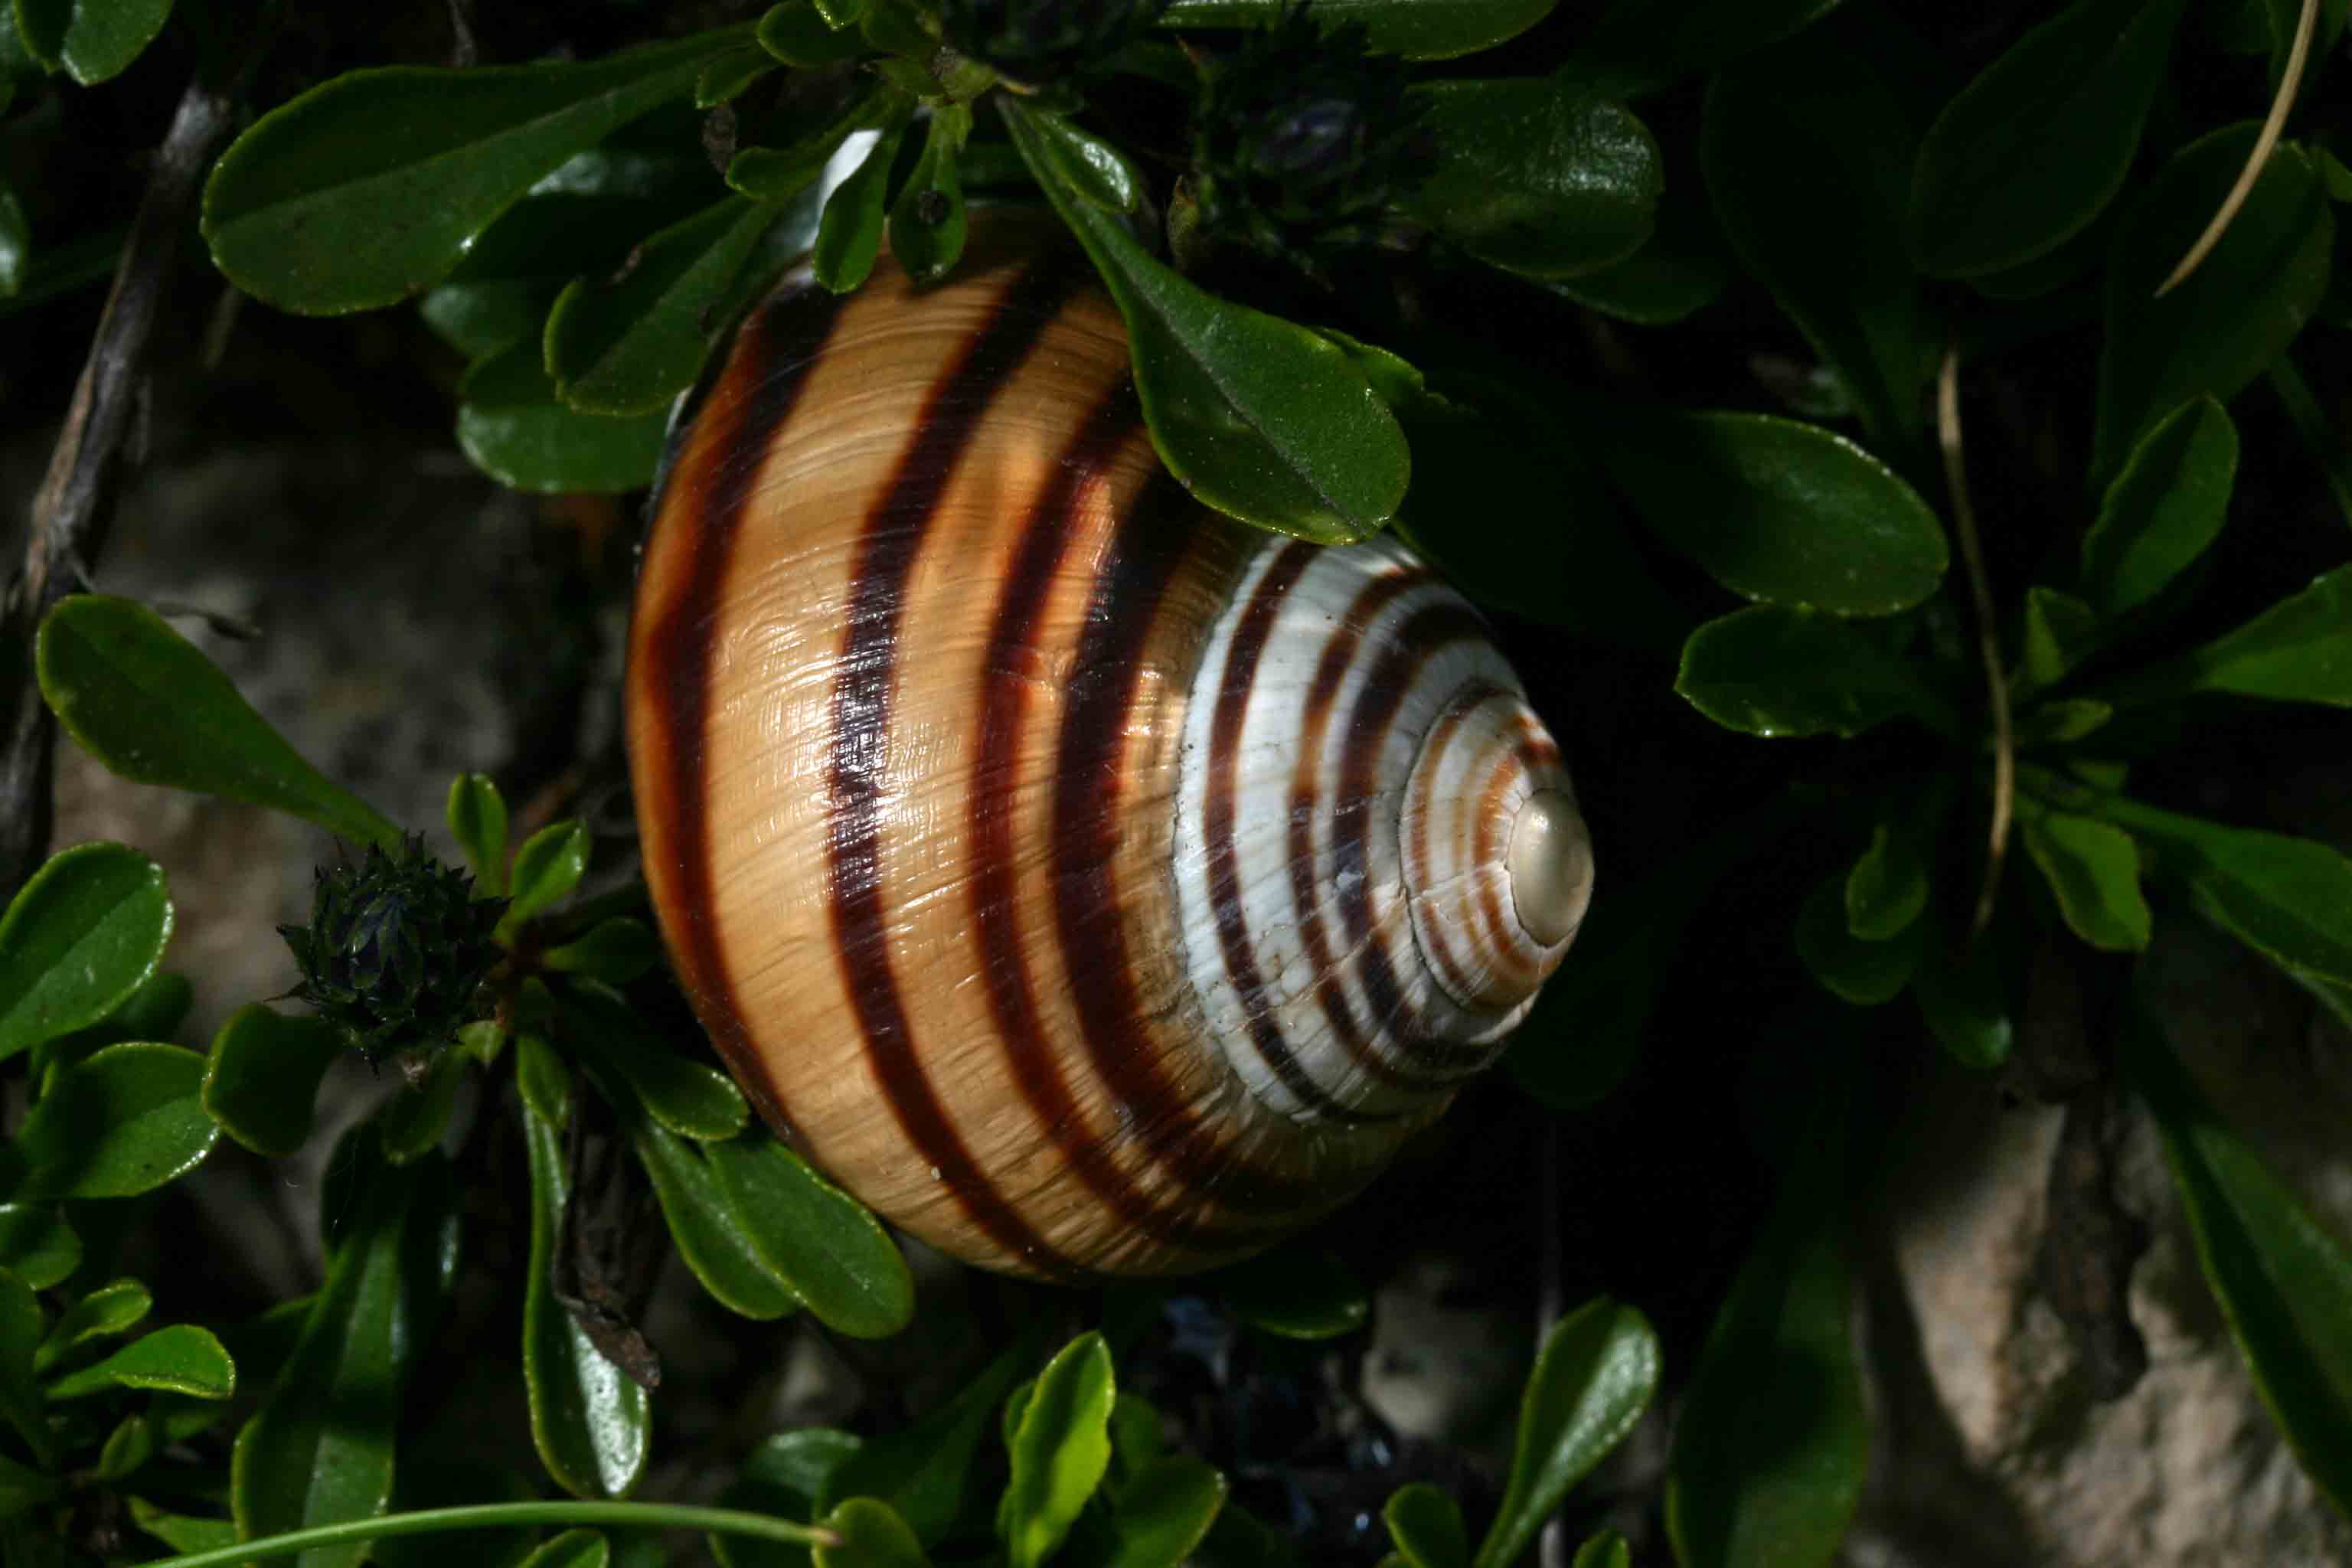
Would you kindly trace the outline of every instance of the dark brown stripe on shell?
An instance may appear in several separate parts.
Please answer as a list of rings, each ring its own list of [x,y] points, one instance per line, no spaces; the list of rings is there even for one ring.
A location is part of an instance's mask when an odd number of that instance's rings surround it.
[[[1300,1101],[1328,1119],[1358,1122],[1391,1120],[1402,1113],[1369,1113],[1344,1105],[1327,1093],[1306,1070],[1282,1032],[1252,946],[1241,891],[1235,830],[1239,743],[1256,673],[1282,603],[1316,556],[1316,546],[1295,542],[1281,548],[1260,579],[1242,614],[1227,652],[1213,717],[1202,825],[1207,860],[1207,889],[1227,977],[1239,998],[1252,1045],[1280,1083]]]
[[[1030,1268],[1064,1275],[1078,1272],[989,1181],[947,1113],[925,1069],[889,955],[887,917],[881,889],[881,796],[888,753],[891,699],[906,590],[947,484],[994,391],[1008,380],[1037,343],[1080,278],[1067,257],[1059,254],[1020,273],[949,369],[928,391],[911,441],[859,534],[832,713],[830,881],[836,961],[866,1038],[868,1060],[901,1130],[977,1228]]]
[[[769,301],[750,315],[700,419],[706,425],[693,455],[709,466],[684,514],[664,512],[658,548],[687,552],[680,585],[639,642],[646,689],[662,695],[643,706],[660,735],[651,752],[667,808],[642,816],[670,825],[667,854],[675,875],[676,904],[667,928],[684,990],[718,1049],[775,1127],[790,1131],[790,1116],[745,1026],[719,933],[707,786],[715,623],[748,506],[775,434],[791,416],[808,375],[840,315],[840,300],[811,290]]]
[[[1478,992],[1478,985],[1462,965],[1440,922],[1431,921],[1425,935],[1420,922],[1411,928],[1434,969],[1442,973],[1449,994],[1467,1006]],[[1434,761],[1477,705],[1502,693],[1502,689],[1486,681],[1471,686],[1444,714],[1422,743],[1421,756]],[[1406,862],[1408,900],[1429,874],[1428,823],[1431,813],[1425,810],[1413,815]]]
[[[1157,613],[1198,528],[1192,518],[1199,506],[1163,468],[1148,480],[1100,563],[1075,658],[1056,752],[1058,763],[1052,840],[1058,935],[1089,1057],[1118,1103],[1123,1125],[1198,1195],[1272,1216],[1327,1209],[1342,1195],[1328,1186],[1255,1165],[1181,1095],[1157,1064],[1129,954],[1113,864],[1120,838],[1125,742],[1140,672],[1139,658]]]

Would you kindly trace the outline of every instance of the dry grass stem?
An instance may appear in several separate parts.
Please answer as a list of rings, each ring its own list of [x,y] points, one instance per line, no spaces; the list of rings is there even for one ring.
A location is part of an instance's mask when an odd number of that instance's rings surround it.
[[[1994,732],[1994,768],[1987,869],[1972,921],[1972,932],[1980,932],[1988,923],[1994,906],[2013,817],[2015,781],[2015,748],[2007,683],[2001,658],[1995,611],[1966,480],[1958,388],[1958,347],[1952,343],[1942,359],[1937,385],[1937,431],[1953,517],[1974,605]]]
[[[2159,299],[2188,278],[2215,247],[2242,207],[2273,153],[2295,97],[2307,61],[2319,8],[2318,0],[2304,0],[2281,83],[2244,168],[2206,228],[2166,279],[2154,290]]]

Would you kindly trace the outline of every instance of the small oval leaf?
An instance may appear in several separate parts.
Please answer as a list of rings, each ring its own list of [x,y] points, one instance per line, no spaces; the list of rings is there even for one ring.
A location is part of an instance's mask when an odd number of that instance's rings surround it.
[[[100,1022],[123,1004],[154,973],[170,938],[174,918],[163,872],[144,856],[119,844],[94,841],[53,855],[24,885],[0,918],[0,1059]]]
[[[211,1331],[194,1324],[175,1324],[155,1330],[90,1367],[68,1374],[49,1385],[47,1395],[53,1401],[69,1400],[119,1387],[215,1400],[228,1399],[236,1391],[235,1368],[226,1352]]]
[[[1115,1392],[1110,1354],[1099,1332],[1081,1335],[1054,1357],[1036,1379],[1017,1426],[1009,1438],[1011,1474],[1000,1510],[999,1525],[1010,1568],[1038,1568],[1059,1546],[1108,1470],[1110,1455],[1108,1423]]]
[[[740,1214],[757,1217],[748,1237],[819,1320],[836,1331],[861,1338],[883,1338],[898,1333],[912,1320],[915,1289],[904,1258],[881,1224],[857,1201],[817,1174],[798,1154],[776,1141],[756,1133],[706,1147],[712,1172]]]
[[[8,1194],[13,1202],[134,1196],[171,1182],[204,1160],[221,1132],[200,1100],[205,1058],[190,1050],[163,1044],[133,1042],[106,1047],[61,1074],[27,1116],[0,1165],[14,1176]]]
[[[1764,605],[1735,612],[1696,629],[1685,645],[1675,690],[1717,724],[1763,737],[1798,737],[1831,733],[1849,737],[1899,716],[1921,717],[1951,730],[1958,723],[1939,694],[1923,684],[1910,664],[1889,654],[1866,631],[1809,609]]]
[[[2082,578],[2088,599],[2111,617],[2150,601],[2215,540],[2223,525],[2238,461],[2239,443],[2234,426],[2219,403],[2206,395],[2185,405],[2142,437],[2103,497],[2099,513],[2082,544]]]
[[[205,1110],[238,1143],[266,1156],[283,1157],[296,1153],[310,1136],[318,1093],[326,1072],[346,1047],[336,1029],[311,1016],[284,1016],[257,1002],[239,1009],[225,1023],[214,1041],[201,1091]]]
[[[1495,1521],[1474,1559],[1477,1568],[1507,1568],[1518,1561],[1572,1487],[1632,1431],[1656,1389],[1661,1356],[1655,1333],[1639,1310],[1600,1297],[1561,1318],[1547,1333],[1522,1397],[1511,1469]]]

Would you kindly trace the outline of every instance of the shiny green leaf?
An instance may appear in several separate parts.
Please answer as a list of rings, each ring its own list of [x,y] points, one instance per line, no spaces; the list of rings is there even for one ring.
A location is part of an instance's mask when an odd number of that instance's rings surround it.
[[[2028,854],[2048,881],[2069,926],[2092,947],[2112,952],[2136,952],[2146,948],[2152,933],[2152,916],[2140,889],[2138,855],[2130,834],[2096,819],[2053,810],[2021,810],[2019,824]]]
[[[922,153],[893,204],[887,224],[891,253],[914,279],[928,282],[945,275],[960,258],[967,237],[967,222],[959,169],[960,154],[971,128],[971,111],[968,105],[952,103],[932,109]]]
[[[1850,616],[1883,616],[1917,604],[1937,590],[1948,561],[1944,533],[1934,513],[1894,471],[1851,442],[1813,426],[1759,414],[1705,413],[1617,419],[1601,427],[1595,451],[1645,522],[1733,592],[1756,600]]]
[[[568,1123],[572,1076],[569,1066],[541,1034],[526,1031],[517,1036],[516,1079],[518,1088],[527,1104],[559,1131]]]
[[[533,1441],[551,1477],[574,1496],[591,1499],[620,1498],[631,1491],[644,1472],[650,1444],[650,1395],[598,1351],[551,1290],[551,1272],[568,1194],[568,1175],[558,1130],[527,1101],[523,1114],[532,1202],[530,1256],[524,1294],[522,1361]]]
[[[1852,935],[1865,942],[1884,942],[1895,936],[1919,918],[1926,908],[1929,889],[1929,872],[1924,843],[1910,815],[1898,805],[1890,805],[1874,826],[1871,842],[1847,875],[1843,889],[1847,927]]]
[[[152,1299],[142,1281],[126,1278],[92,1289],[66,1310],[53,1324],[37,1352],[34,1363],[37,1373],[47,1373],[67,1352],[92,1340],[121,1335],[144,1319],[152,1307]]]
[[[1925,931],[1923,922],[1914,922],[1885,941],[1868,941],[1853,935],[1847,919],[1843,878],[1832,877],[1816,885],[1801,908],[1794,932],[1798,953],[1815,978],[1833,994],[1856,1005],[1876,1005],[1894,999],[1909,982],[1919,960]]]
[[[2115,796],[2096,803],[2095,813],[2129,832],[2153,855],[2158,868],[2186,879],[2200,914],[2285,967],[2338,984],[2352,984],[2352,859],[2327,846],[2297,837],[2222,826]]]
[[[1032,1345],[1025,1340],[999,1354],[950,1401],[909,1426],[870,1440],[832,1471],[823,1494],[827,1501],[863,1494],[888,1501],[927,1547],[943,1541],[963,1509],[979,1447],[995,1427],[999,1411],[1032,1361]]]
[[[622,274],[612,280],[574,279],[556,300],[546,321],[544,349],[547,367],[562,401],[576,412],[615,416],[646,415],[660,411],[695,382],[710,346],[714,309],[748,263],[764,231],[779,216],[774,206],[730,195],[699,213],[646,239]]]
[[[2138,700],[2191,691],[2216,691],[2275,700],[2352,707],[2352,566],[2336,568],[2237,629],[2178,658],[2132,678],[2120,689],[2119,700]]]
[[[826,197],[811,262],[814,276],[821,286],[838,294],[855,289],[871,274],[885,230],[890,174],[915,104],[902,93],[891,96],[882,110],[878,134],[860,163]]]
[[[129,999],[155,972],[173,931],[173,912],[163,870],[144,856],[120,844],[92,841],[53,855],[21,888],[0,917],[0,1059],[100,1021]]]
[[[1612,1530],[1603,1530],[1587,1540],[1579,1549],[1570,1568],[1633,1568],[1631,1551],[1624,1538]]]
[[[1869,437],[1895,456],[1916,446],[1924,420],[1923,392],[1937,344],[1903,233],[1902,218],[1918,134],[1916,103],[1874,47],[1874,32],[1843,17],[1723,70],[1706,95],[1701,163],[1715,210],[1735,251],[1845,383]]]
[[[0,1416],[23,1437],[34,1458],[44,1469],[55,1468],[57,1439],[41,1407],[42,1396],[35,1382],[34,1359],[45,1334],[44,1315],[31,1287],[15,1276],[0,1273]]]
[[[1643,91],[1678,79],[1696,77],[1801,30],[1835,8],[1842,0],[1614,0],[1578,48],[1572,67],[1619,95]]]
[[[924,1568],[928,1562],[919,1541],[904,1519],[884,1501],[860,1496],[842,1501],[824,1521],[837,1540],[837,1545],[816,1547],[812,1554],[817,1568]]]
[[[817,1517],[830,1476],[861,1447],[861,1439],[849,1433],[811,1426],[782,1432],[768,1436],[746,1457],[740,1476],[720,1497],[720,1506],[744,1510],[805,1524]],[[812,1559],[808,1547],[739,1535],[712,1533],[705,1542],[721,1568],[809,1568]]]
[[[1227,1490],[1225,1477],[1205,1462],[1190,1455],[1169,1455],[1144,1462],[1117,1490],[1112,1504],[1112,1527],[1118,1542],[1106,1568],[1180,1568],[1202,1544],[1223,1508]],[[1114,1446],[1117,1441],[1115,1404]]]
[[[1315,17],[1327,30],[1355,22],[1365,27],[1368,50],[1418,59],[1447,59],[1492,47],[1532,27],[1550,13],[1558,0],[1316,0]],[[1271,26],[1284,13],[1286,0],[1177,0],[1160,15],[1160,25],[1178,29]]]
[[[1945,107],[1921,145],[1908,205],[1912,246],[1923,269],[1934,277],[1963,277],[2016,267],[2053,249],[2091,222],[2119,191],[2138,143],[2143,123],[2160,85],[2187,0],[2081,0],[2023,35]]]
[[[835,1331],[860,1338],[883,1338],[900,1332],[912,1318],[914,1286],[903,1256],[882,1226],[861,1204],[817,1174],[797,1153],[772,1139],[755,1133],[709,1145],[705,1151],[714,1174],[739,1214],[759,1216],[748,1237],[816,1317]]]
[[[782,63],[802,68],[815,68],[857,58],[866,43],[857,31],[834,28],[818,12],[812,0],[791,0],[772,7],[758,23],[757,37],[759,43]]]
[[[130,1499],[131,1518],[139,1528],[181,1554],[225,1548],[236,1543],[237,1537],[233,1521],[189,1516],[169,1512],[139,1498]]]
[[[467,458],[492,478],[516,489],[544,492],[615,493],[649,485],[658,464],[667,423],[667,413],[621,417],[581,414],[562,404],[545,370],[541,342],[526,337],[472,364],[460,383],[457,437]]]
[[[1843,1121],[1825,1115],[1796,1145],[1800,1160],[1710,1331],[1678,1419],[1666,1487],[1666,1527],[1681,1568],[1765,1568],[1831,1563],[1860,1500],[1869,1459],[1872,1429],[1861,1362],[1851,1336],[1852,1289],[1844,1254]]]
[[[446,824],[475,877],[478,895],[487,897],[503,897],[507,887],[509,815],[505,800],[493,781],[486,773],[471,773],[459,775],[452,783],[446,811]]]
[[[642,975],[661,960],[659,938],[644,922],[626,917],[614,917],[599,922],[573,942],[546,951],[541,959],[547,969],[556,973],[575,973],[611,984],[624,984]]]
[[[221,1131],[205,1110],[200,1096],[205,1059],[193,1051],[163,1044],[133,1042],[106,1047],[62,1073],[28,1115],[0,1161],[9,1198],[15,1202],[131,1196],[165,1184],[202,1162]]]
[[[509,879],[509,908],[501,921],[501,930],[509,930],[552,907],[572,892],[585,873],[592,840],[584,821],[572,817],[551,825],[528,837],[516,852]]]
[[[231,1465],[230,1498],[242,1539],[381,1515],[390,1500],[404,1387],[424,1352],[457,1272],[458,1195],[446,1162],[435,1155],[401,1169],[384,1163],[364,1127],[336,1152],[356,1173],[349,1185],[352,1204],[331,1253],[326,1281],[311,1307],[294,1349],[264,1402],[237,1435]],[[358,1568],[369,1547],[362,1541],[310,1549],[291,1560],[299,1568]]]
[[[1098,209],[1114,214],[1134,213],[1142,196],[1141,182],[1118,149],[1056,114],[1035,111],[1025,120],[1033,132],[1040,183],[1055,183]]]
[[[1057,178],[1031,111],[1007,100],[1002,110],[1023,156],[1104,278],[1129,326],[1138,389],[1157,449],[1171,472],[1202,501],[1246,521],[1328,543],[1363,538],[1385,526],[1404,497],[1411,458],[1397,422],[1349,355],[1330,341],[1296,325],[1209,295],[1148,254],[1121,222],[1085,200]]]
[[[1590,309],[1638,325],[1657,326],[1678,322],[1711,303],[1722,294],[1730,278],[1729,258],[1700,184],[1695,181],[1669,182],[1659,198],[1650,237],[1624,258],[1570,278],[1546,279],[1545,288]]]
[[[2352,1249],[2327,1230],[2264,1163],[2250,1142],[2221,1120],[2149,1020],[2139,1016],[2127,1029],[2124,1065],[2161,1130],[2206,1279],[2221,1304],[2261,1394],[2311,1479],[2339,1510],[2352,1510]]]
[[[724,27],[590,62],[442,69],[403,66],[357,70],[336,77],[257,120],[217,162],[205,189],[203,226],[215,263],[239,288],[283,310],[335,314],[394,303],[442,279],[482,232],[540,179],[635,118],[691,92],[703,71],[749,31]]]
[[[772,204],[788,203],[810,189],[854,131],[880,129],[906,111],[906,98],[888,84],[877,80],[829,121],[782,146],[745,147],[728,163],[726,184],[743,195]]]
[[[155,1446],[152,1426],[142,1413],[127,1416],[118,1423],[102,1446],[96,1469],[97,1479],[107,1482],[121,1481],[138,1470],[153,1456]]]
[[[1371,1300],[1364,1287],[1335,1255],[1294,1246],[1277,1248],[1223,1270],[1202,1281],[1203,1286],[1223,1295],[1236,1317],[1255,1329],[1281,1338],[1307,1341],[1335,1338],[1360,1330],[1370,1321]]]
[[[583,1058],[626,1086],[635,1103],[661,1125],[679,1136],[704,1142],[733,1139],[746,1125],[750,1110],[741,1093],[725,1074],[682,1055],[652,1037],[653,1032],[620,1000],[583,986],[564,986],[558,992],[558,1006],[567,1042]]]
[[[457,1091],[472,1056],[466,1051],[444,1047],[427,1064],[421,1082],[411,1083],[384,1105],[377,1119],[385,1159],[394,1165],[405,1165],[439,1147],[455,1108]]]
[[[70,1400],[118,1387],[171,1393],[197,1398],[227,1399],[236,1392],[235,1368],[226,1350],[210,1331],[194,1324],[173,1324],[152,1331],[97,1363],[58,1379],[47,1391],[51,1401]]]
[[[1849,737],[1895,718],[1914,715],[1949,727],[1957,723],[1940,695],[1922,683],[1910,664],[1890,654],[1865,630],[1815,610],[1759,604],[1707,623],[1692,633],[1684,648],[1675,690],[1709,719],[1727,728],[1764,737],[1796,737],[1832,733]]]
[[[697,109],[708,110],[741,96],[751,86],[777,68],[778,61],[756,38],[742,39],[710,59],[697,77],[691,100]]]
[[[1574,277],[1627,258],[1649,237],[1664,182],[1659,149],[1640,120],[1619,105],[1601,100],[1570,76],[1438,81],[1412,89],[1437,147],[1436,163],[1403,203],[1412,216],[1488,264],[1542,279]]]
[[[521,1568],[606,1568],[611,1553],[608,1541],[600,1531],[583,1528],[575,1528],[563,1531],[541,1544],[524,1560]]]
[[[1507,1568],[1518,1561],[1570,1489],[1631,1432],[1656,1389],[1662,1363],[1657,1337],[1642,1312],[1598,1297],[1558,1320],[1548,1331],[1523,1394],[1508,1479],[1494,1521],[1475,1557],[1475,1568]]]
[[[2185,403],[2207,395],[2225,401],[2253,378],[2294,338],[2318,305],[2331,272],[2334,221],[2321,180],[2307,154],[2292,143],[2281,143],[2266,163],[2229,228],[2195,272],[2160,299],[2155,290],[2207,226],[2246,163],[2257,128],[2249,121],[2205,135],[2175,156],[2125,213],[2117,228],[2108,274],[2092,470],[2100,480],[2114,473],[2148,429]]]
[[[95,1024],[47,1042],[39,1059],[50,1071],[82,1059],[105,1046],[133,1040],[172,1041],[194,1002],[194,986],[183,973],[158,969]]]
[[[131,600],[82,594],[60,600],[45,616],[37,639],[37,675],[44,698],[68,732],[111,772],[132,781],[199,792],[289,813],[351,841],[397,850],[403,839],[398,826],[310,766],[244,698],[223,671],[153,612]]]
[[[629,1097],[615,1098],[610,1079],[599,1074],[599,1083],[622,1117],[656,1193],[678,1254],[715,1300],[748,1319],[771,1320],[790,1314],[800,1303],[797,1295],[751,1239],[752,1221],[730,1202],[700,1150],[653,1120]]]
[[[201,1089],[205,1111],[238,1143],[263,1155],[284,1157],[295,1153],[310,1136],[317,1095],[327,1070],[346,1048],[337,1030],[312,1016],[285,1016],[256,1002],[237,1010],[223,1026],[214,1041]]]
[[[2073,595],[2036,584],[2026,590],[2019,664],[2009,679],[2012,700],[2020,701],[2060,681],[2095,648],[2100,634],[2097,613],[2087,604]]]
[[[1410,1568],[1468,1568],[1472,1554],[1460,1508],[1454,1500],[1429,1483],[1415,1482],[1397,1489],[1383,1507],[1382,1517],[1391,1541]]]
[[[60,1208],[54,1204],[0,1203],[0,1268],[34,1289],[50,1289],[68,1279],[80,1264],[83,1246]]]
[[[36,59],[61,66],[77,82],[87,86],[108,79],[126,69],[159,35],[172,11],[172,0],[16,0],[16,18],[24,47]]]
[[[1108,1424],[1114,1393],[1111,1357],[1100,1333],[1083,1334],[1054,1357],[1039,1375],[1009,1443],[1011,1472],[998,1519],[1010,1568],[1037,1568],[1058,1548],[1108,1470],[1110,1455]]]

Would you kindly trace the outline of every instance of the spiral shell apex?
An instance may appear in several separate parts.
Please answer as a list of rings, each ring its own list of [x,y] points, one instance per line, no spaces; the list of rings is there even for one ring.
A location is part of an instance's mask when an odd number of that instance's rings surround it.
[[[947,286],[921,291],[888,264],[845,300],[792,279],[742,327],[672,456],[644,561],[630,651],[627,723],[648,882],[678,977],[727,1062],[776,1130],[883,1215],[950,1253],[985,1267],[1055,1278],[1198,1269],[1255,1252],[1346,1200],[1498,1049],[1571,941],[1590,894],[1592,858],[1559,752],[1473,609],[1394,542],[1324,549],[1246,530],[1193,502],[1157,462],[1135,397],[1119,318],[1065,240],[1026,216],[976,220],[965,264]]]

